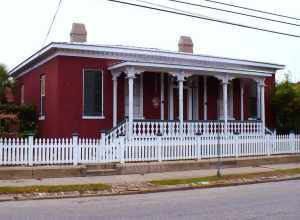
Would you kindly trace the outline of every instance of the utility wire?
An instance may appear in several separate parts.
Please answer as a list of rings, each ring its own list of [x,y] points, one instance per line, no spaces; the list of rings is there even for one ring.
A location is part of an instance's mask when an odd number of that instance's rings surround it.
[[[280,20],[268,18],[260,16],[245,13],[229,10],[223,9],[221,8],[213,7],[205,5],[193,3],[177,0],[167,0],[169,1],[182,4],[199,7],[215,10],[230,13],[245,16],[254,18],[259,19],[270,21],[272,22],[276,22],[284,24],[296,26],[300,27],[300,24],[288,22]]]
[[[143,5],[117,0],[106,0],[108,1],[121,4],[133,6],[147,9],[159,11],[163,12],[168,13],[179,15],[206,20],[221,23],[244,28],[256,30],[264,32],[266,32],[281,35],[298,38],[300,38],[300,35],[286,33],[267,29],[241,24],[223,20],[215,18],[208,17],[197,14],[196,14],[189,12],[185,13],[183,12],[179,12],[179,10],[175,8],[172,8],[172,10],[169,10],[171,7],[165,6],[165,7],[169,8],[169,9],[165,9]],[[149,2],[147,2],[148,4],[153,5],[153,3]]]
[[[267,14],[280,17],[285,18],[291,19],[295,20],[300,21],[300,18],[289,16],[277,13],[265,11],[264,10],[260,10],[251,8],[238,5],[222,2],[217,1],[213,0],[204,0],[204,1],[223,5],[237,8],[246,10],[251,11]]]
[[[52,27],[53,25],[59,10],[62,3],[62,0],[59,0],[59,2],[56,9],[55,13],[53,17],[47,33],[46,35],[43,43],[42,46],[42,48],[45,44],[52,29]]]

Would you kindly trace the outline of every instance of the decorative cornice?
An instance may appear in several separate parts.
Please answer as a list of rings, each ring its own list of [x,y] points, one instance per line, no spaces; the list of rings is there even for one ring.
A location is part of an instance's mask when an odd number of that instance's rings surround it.
[[[253,61],[241,60],[201,55],[180,53],[176,52],[167,51],[152,49],[117,46],[91,45],[83,44],[61,43],[51,43],[26,60],[9,72],[11,75],[16,76],[28,71],[28,69],[35,66],[54,54],[63,54],[67,56],[91,57],[98,58],[112,59],[137,62],[145,62],[166,63],[176,65],[199,66],[209,66],[212,68],[238,68],[251,71],[274,73],[276,69],[281,69],[285,66],[274,64],[257,62]]]

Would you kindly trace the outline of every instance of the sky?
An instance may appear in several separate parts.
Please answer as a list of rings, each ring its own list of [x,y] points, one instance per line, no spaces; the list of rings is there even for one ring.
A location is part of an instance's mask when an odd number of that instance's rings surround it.
[[[228,25],[160,12],[112,3],[105,0],[62,0],[62,4],[46,44],[53,41],[58,42],[68,42],[71,26],[73,22],[85,23],[88,34],[88,43],[122,45],[167,49],[176,51],[179,37],[183,35],[191,36],[194,43],[194,53],[276,63],[286,65],[286,69],[277,73],[276,80],[282,80],[285,73],[290,73],[291,81],[300,81],[300,38],[295,38],[241,28]],[[24,1],[18,0],[0,0],[1,11],[0,16],[0,25],[1,29],[0,40],[0,62],[6,65],[10,70],[43,46],[46,34],[59,0],[28,0]],[[228,14],[206,9],[175,4],[167,0],[151,0],[155,3],[163,4],[203,15],[249,25],[300,35],[300,27],[286,25]],[[287,15],[300,18],[300,2],[295,0],[218,0],[225,2]],[[184,0],[191,2],[213,6],[224,7],[201,0]],[[279,19],[300,24],[300,22],[271,16],[268,18]],[[136,0],[125,0],[133,2]],[[229,7],[225,9],[234,9]]]

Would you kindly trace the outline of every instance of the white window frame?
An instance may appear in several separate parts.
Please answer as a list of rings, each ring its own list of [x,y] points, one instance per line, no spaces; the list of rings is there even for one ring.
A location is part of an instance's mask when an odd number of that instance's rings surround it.
[[[24,104],[25,103],[24,96],[25,88],[23,83],[21,86],[21,104]]]
[[[82,89],[83,87],[82,94],[82,119],[105,119],[104,112],[104,87],[103,89],[104,74],[102,69],[88,68],[83,68],[82,73]],[[101,89],[102,101],[101,105],[102,107],[102,111],[100,116],[88,116],[84,115],[84,93],[85,89],[84,84],[85,86],[84,77],[85,71],[97,71],[101,72]]]
[[[45,102],[46,92],[46,76],[45,74],[41,74],[40,77],[40,113],[39,120],[44,120],[45,118],[45,109],[43,109],[43,104],[45,107],[45,103],[43,103],[43,98],[44,96],[44,100]]]

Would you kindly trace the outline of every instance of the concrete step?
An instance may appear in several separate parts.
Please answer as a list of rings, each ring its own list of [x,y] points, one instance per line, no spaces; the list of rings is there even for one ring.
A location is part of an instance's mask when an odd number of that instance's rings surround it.
[[[115,169],[88,169],[85,174],[87,175],[85,176],[103,176],[116,175],[120,174],[119,170]]]

